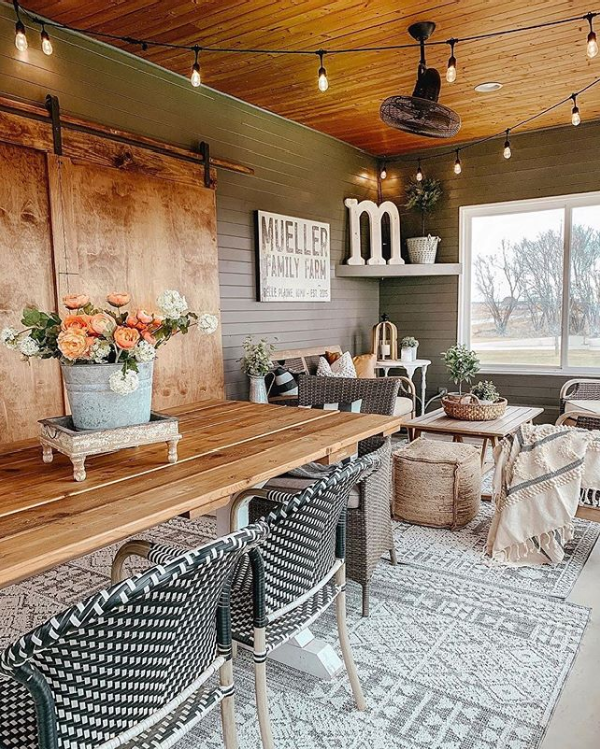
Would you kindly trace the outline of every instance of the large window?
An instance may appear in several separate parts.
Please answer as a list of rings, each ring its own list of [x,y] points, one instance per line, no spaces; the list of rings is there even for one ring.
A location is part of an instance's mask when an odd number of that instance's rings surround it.
[[[479,353],[484,371],[520,371],[579,372],[600,369],[600,192],[585,195],[461,208],[461,257],[464,267],[461,283],[460,340]]]

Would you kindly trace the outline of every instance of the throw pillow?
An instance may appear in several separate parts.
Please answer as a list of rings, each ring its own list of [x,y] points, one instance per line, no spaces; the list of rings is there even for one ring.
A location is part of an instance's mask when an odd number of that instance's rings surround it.
[[[317,369],[316,376],[345,377],[349,377],[356,378],[357,374],[349,352],[345,352],[342,356],[331,365],[327,361],[324,357],[320,357]]]
[[[326,350],[325,353],[325,358],[330,365],[332,364],[340,358],[341,358],[342,354],[341,352],[331,352]]]
[[[357,377],[365,379],[374,379],[376,376],[375,367],[377,358],[375,354],[364,354],[353,357],[353,361],[355,368]]]
[[[268,395],[272,397],[283,396],[298,396],[298,384],[292,372],[289,370],[282,366],[278,366],[273,372],[273,381]]]

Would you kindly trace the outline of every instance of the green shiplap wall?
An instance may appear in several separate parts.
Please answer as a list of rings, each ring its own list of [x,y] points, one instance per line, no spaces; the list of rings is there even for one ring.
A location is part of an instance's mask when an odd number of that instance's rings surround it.
[[[248,334],[267,337],[283,348],[335,342],[357,352],[368,349],[370,328],[376,321],[379,305],[379,282],[332,278],[332,300],[329,304],[261,303],[255,302],[254,212],[257,208],[331,223],[332,267],[344,256],[347,241],[345,197],[375,198],[375,160],[362,152],[333,139],[204,87],[194,90],[186,80],[109,47],[69,33],[52,32],[55,53],[49,59],[39,50],[38,35],[33,28],[29,34],[30,48],[22,58],[14,47],[14,12],[0,4],[0,93],[42,103],[47,93],[58,95],[62,110],[87,119],[187,147],[196,146],[201,139],[210,142],[211,154],[254,167],[255,177],[218,170],[217,206],[222,326],[227,390],[229,397],[244,397],[247,385],[238,365],[243,337]],[[224,56],[223,65],[235,64]],[[314,87],[314,79],[305,83]]]
[[[442,180],[445,194],[439,209],[432,217],[426,230],[441,237],[437,259],[448,262],[459,262],[459,208],[463,206],[588,192],[600,190],[600,123],[590,123],[511,136],[512,157],[509,161],[502,157],[503,138],[469,149],[461,154],[462,174],[456,177],[452,171],[454,158],[450,156],[423,162],[424,173]],[[458,281],[456,277],[432,277],[425,278],[385,279],[380,285],[380,312],[387,312],[399,328],[399,335],[414,335],[420,342],[419,354],[433,361],[428,381],[431,396],[442,386],[452,386],[440,361],[440,352],[456,342],[458,310]],[[514,404],[537,405],[547,408],[546,419],[552,421],[556,419],[560,386],[569,378],[564,376],[500,375],[491,373],[485,376],[493,379],[502,393]],[[403,213],[404,186],[416,171],[416,156],[411,156],[389,166],[384,195],[398,204]],[[402,238],[420,235],[420,225],[413,215],[401,215]],[[570,115],[566,107],[565,118]]]

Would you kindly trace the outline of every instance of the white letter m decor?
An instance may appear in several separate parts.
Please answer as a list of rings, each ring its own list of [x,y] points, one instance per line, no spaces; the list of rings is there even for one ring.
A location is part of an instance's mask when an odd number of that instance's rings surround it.
[[[400,218],[397,206],[390,201],[385,201],[379,206],[371,200],[364,200],[359,203],[356,199],[349,198],[344,201],[349,211],[350,233],[350,256],[347,261],[347,265],[364,265],[365,261],[361,252],[361,241],[360,218],[363,212],[368,215],[370,230],[370,246],[371,256],[367,261],[367,265],[385,265],[386,261],[382,254],[382,219],[384,214],[388,214],[390,225],[390,241],[391,255],[386,264],[394,265],[405,264],[401,257],[400,242]]]

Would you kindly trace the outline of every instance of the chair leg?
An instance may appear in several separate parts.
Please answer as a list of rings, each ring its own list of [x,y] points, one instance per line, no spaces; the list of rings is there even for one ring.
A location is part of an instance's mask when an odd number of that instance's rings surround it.
[[[362,585],[362,617],[369,617],[369,603],[370,587],[370,583],[367,582]]]
[[[397,555],[395,547],[391,547],[389,551],[390,557],[390,561],[391,565],[395,566],[398,564]]]
[[[235,641],[233,641],[232,644],[232,658],[235,659],[237,658],[238,652],[238,643]]]
[[[234,697],[233,693],[223,698],[221,705],[221,712],[222,726],[225,748],[228,749],[238,749],[237,731],[236,727],[234,705]],[[220,682],[223,687],[233,687],[233,677],[232,662],[230,658],[220,669]]]
[[[255,681],[256,701],[262,744],[264,749],[274,749],[268,705],[266,675],[266,662],[263,655],[261,662],[255,661]],[[254,649],[255,653],[264,653],[265,649],[265,628],[255,628],[254,633]]]
[[[352,653],[347,627],[346,614],[345,582],[346,578],[345,571],[345,564],[336,572],[336,583],[342,587],[342,592],[336,597],[336,611],[338,631],[343,658],[349,678],[354,697],[358,710],[362,711],[366,710],[366,704],[358,676]],[[363,586],[363,596],[365,589]]]

